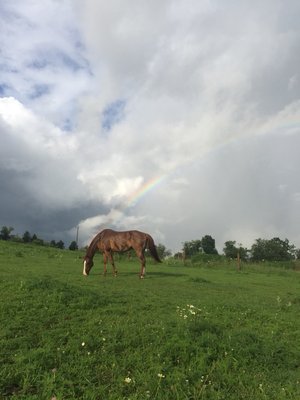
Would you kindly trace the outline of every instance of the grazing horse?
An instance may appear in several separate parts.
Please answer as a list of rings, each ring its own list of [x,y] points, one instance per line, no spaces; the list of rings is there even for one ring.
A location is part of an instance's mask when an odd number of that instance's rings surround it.
[[[104,276],[107,272],[107,260],[109,259],[112,265],[114,275],[117,276],[117,271],[114,263],[113,252],[121,252],[133,249],[140,260],[141,264],[140,278],[144,278],[146,261],[144,255],[145,249],[149,249],[151,255],[157,262],[161,262],[156,249],[153,238],[148,234],[136,230],[119,232],[109,229],[105,229],[95,236],[88,248],[84,258],[83,269],[83,275],[88,275],[93,265],[93,258],[96,251],[98,250],[103,253],[104,267]]]

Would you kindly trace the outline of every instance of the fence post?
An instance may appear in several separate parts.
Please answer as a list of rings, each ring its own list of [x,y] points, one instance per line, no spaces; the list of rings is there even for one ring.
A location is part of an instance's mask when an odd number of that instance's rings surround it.
[[[238,249],[237,256],[237,267],[238,271],[241,271],[241,264],[240,253]]]

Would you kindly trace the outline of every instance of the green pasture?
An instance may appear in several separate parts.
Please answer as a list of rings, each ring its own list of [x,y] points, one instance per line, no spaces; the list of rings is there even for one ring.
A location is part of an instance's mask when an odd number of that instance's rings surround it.
[[[95,265],[89,277],[82,277],[82,253],[0,241],[0,305],[1,309],[0,332],[0,399],[50,400],[81,399],[89,400],[152,399],[188,400],[204,399],[221,400],[300,399],[300,275],[297,271],[274,265],[242,265],[242,271],[237,271],[235,263],[186,263],[166,261],[160,265],[148,260],[145,280],[138,279],[139,266],[137,260],[116,259],[119,274],[116,279],[110,274],[102,276],[102,261],[99,255],[95,257]]]

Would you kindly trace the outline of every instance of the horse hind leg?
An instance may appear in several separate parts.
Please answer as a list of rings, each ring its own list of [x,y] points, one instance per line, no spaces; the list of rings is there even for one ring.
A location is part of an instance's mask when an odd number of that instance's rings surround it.
[[[117,269],[116,269],[113,256],[111,252],[109,252],[108,255],[111,265],[112,265],[113,273],[114,276],[117,277]]]
[[[145,277],[145,273],[146,261],[145,257],[143,253],[144,252],[137,252],[137,255],[140,260],[141,264],[140,277],[140,279],[143,279]]]
[[[107,272],[107,258],[108,258],[106,253],[103,253],[103,257],[104,267],[103,275],[106,276]]]

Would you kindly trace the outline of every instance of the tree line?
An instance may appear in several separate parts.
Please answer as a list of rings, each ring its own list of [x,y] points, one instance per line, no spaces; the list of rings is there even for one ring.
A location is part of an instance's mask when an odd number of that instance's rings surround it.
[[[300,249],[298,249],[287,239],[283,240],[277,237],[270,239],[264,239],[260,238],[256,239],[250,249],[245,247],[233,240],[229,240],[224,243],[223,254],[226,258],[254,261],[289,261],[295,259],[300,259]],[[184,242],[182,253],[177,253],[177,256],[190,257],[201,254],[219,255],[215,245],[215,240],[210,235],[206,235],[200,239]]]
[[[65,249],[65,245],[63,241],[61,240],[58,241],[52,240],[49,242],[45,241],[37,236],[38,235],[34,234],[31,235],[29,231],[25,231],[23,235],[20,237],[19,235],[15,235],[13,234],[14,228],[12,227],[2,226],[1,230],[0,231],[0,240],[11,241],[25,243],[30,243],[42,246],[48,246],[60,249]],[[68,245],[69,250],[77,250],[78,248],[76,241],[72,241],[69,246]]]
[[[300,249],[298,249],[287,239],[283,240],[277,237],[270,239],[257,239],[249,249],[239,244],[234,240],[225,241],[222,256],[229,259],[239,259],[245,261],[289,261],[295,259],[300,259]],[[199,239],[183,242],[182,251],[173,255],[174,258],[191,258],[200,255],[213,255],[218,256],[219,254],[215,246],[215,240],[211,235],[206,235]],[[0,232],[0,240],[11,240],[16,242],[29,243],[63,249],[66,247],[62,240],[57,241],[53,240],[47,242],[40,238],[35,234],[31,235],[29,231],[24,232],[23,236],[13,235],[14,227],[3,226]],[[166,248],[162,243],[156,246],[160,258],[164,259],[172,256],[171,251]],[[77,250],[78,248],[76,241],[72,241],[68,247],[69,250]]]

